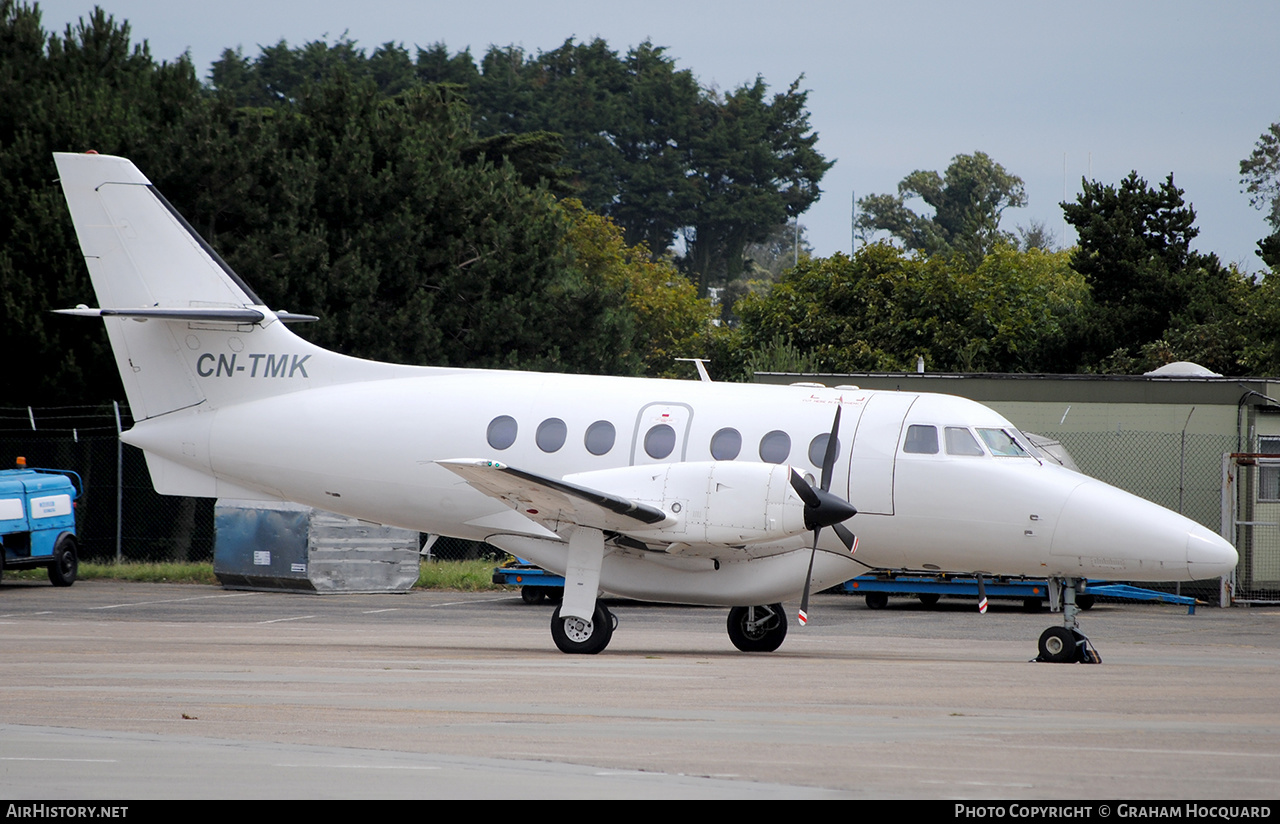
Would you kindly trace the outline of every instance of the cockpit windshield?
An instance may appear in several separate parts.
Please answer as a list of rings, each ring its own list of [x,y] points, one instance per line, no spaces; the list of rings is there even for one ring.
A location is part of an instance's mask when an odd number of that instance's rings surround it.
[[[992,454],[997,457],[1032,457],[1014,438],[1010,433],[1002,429],[990,428],[978,428],[978,432]]]

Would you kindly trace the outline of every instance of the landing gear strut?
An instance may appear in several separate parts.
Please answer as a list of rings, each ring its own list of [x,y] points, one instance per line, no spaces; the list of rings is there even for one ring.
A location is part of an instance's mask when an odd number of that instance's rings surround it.
[[[775,604],[732,608],[728,616],[727,625],[728,634],[735,647],[742,651],[753,651],[770,652],[775,650],[782,644],[787,632],[787,621],[781,603]]]
[[[1057,609],[1060,602],[1063,615],[1063,626],[1047,628],[1040,636],[1036,661],[1056,663],[1101,663],[1101,657],[1078,626],[1078,615],[1082,608],[1077,598],[1077,590],[1081,583],[1081,578],[1051,578],[1048,585],[1051,608]],[[1091,596],[1081,595],[1080,600]]]

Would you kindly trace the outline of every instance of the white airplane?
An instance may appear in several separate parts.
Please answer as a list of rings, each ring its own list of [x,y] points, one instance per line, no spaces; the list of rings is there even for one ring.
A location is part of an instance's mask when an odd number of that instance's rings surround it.
[[[1074,595],[1084,579],[1187,581],[1226,576],[1238,563],[1235,549],[1215,533],[1171,511],[1055,464],[1002,416],[976,402],[944,395],[808,386],[773,386],[407,366],[364,361],[321,349],[289,332],[286,322],[315,319],[268,308],[127,159],[91,154],[56,154],[61,182],[100,306],[61,311],[104,319],[135,422],[122,439],[144,450],[154,485],[161,494],[293,501],[374,522],[486,542],[566,576],[566,593],[550,624],[555,644],[567,653],[599,653],[611,639],[617,620],[597,599],[601,592],[653,601],[729,606],[729,637],[740,650],[774,651],[788,630],[781,602],[802,596],[801,624],[811,588],[825,589],[871,568],[1050,578],[1051,599],[1063,604],[1063,625],[1048,628],[1039,641],[1041,661],[1100,660],[1078,626]]]

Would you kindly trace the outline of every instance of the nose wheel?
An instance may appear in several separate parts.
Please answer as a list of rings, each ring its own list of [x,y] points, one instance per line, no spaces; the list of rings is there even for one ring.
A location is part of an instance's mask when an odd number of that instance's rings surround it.
[[[1074,578],[1049,579],[1050,608],[1057,609],[1060,602],[1063,615],[1063,626],[1047,628],[1039,637],[1037,662],[1062,663],[1101,663],[1101,657],[1083,632],[1078,628],[1078,615],[1082,608],[1077,597],[1081,580]],[[1080,600],[1088,598],[1092,604],[1091,596],[1079,595]]]

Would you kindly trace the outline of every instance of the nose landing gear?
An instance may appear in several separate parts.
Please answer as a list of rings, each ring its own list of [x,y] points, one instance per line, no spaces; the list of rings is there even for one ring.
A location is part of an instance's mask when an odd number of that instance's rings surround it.
[[[1038,647],[1039,655],[1034,660],[1039,662],[1062,663],[1101,663],[1101,657],[1083,632],[1078,628],[1078,614],[1082,610],[1077,600],[1077,590],[1081,583],[1081,578],[1051,578],[1048,586],[1051,608],[1056,610],[1060,602],[1063,615],[1063,626],[1047,628],[1040,637]]]

